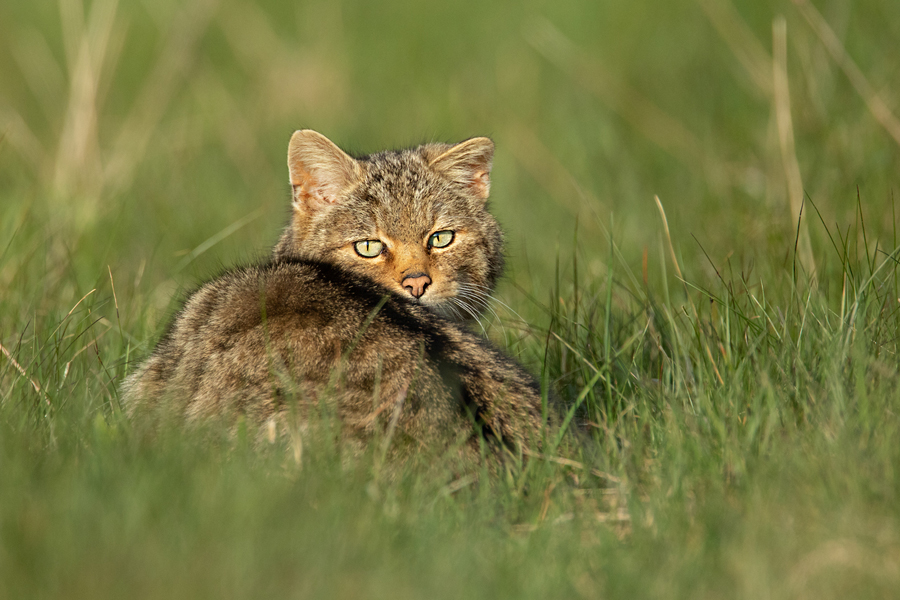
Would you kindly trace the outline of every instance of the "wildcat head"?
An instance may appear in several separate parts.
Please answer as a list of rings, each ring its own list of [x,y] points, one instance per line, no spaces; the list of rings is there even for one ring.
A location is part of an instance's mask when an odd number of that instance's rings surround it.
[[[478,137],[456,144],[426,144],[408,150],[383,152],[360,158],[351,157],[324,136],[310,129],[294,132],[288,149],[288,165],[293,193],[292,218],[273,253],[276,260],[292,257],[325,261],[365,276],[398,293],[403,294],[453,319],[464,320],[482,311],[502,269],[502,234],[496,221],[486,210],[494,145],[490,138]]]

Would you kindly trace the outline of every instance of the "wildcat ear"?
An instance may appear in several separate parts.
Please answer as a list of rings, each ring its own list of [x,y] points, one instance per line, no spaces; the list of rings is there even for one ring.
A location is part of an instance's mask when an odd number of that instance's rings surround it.
[[[344,152],[326,137],[314,130],[297,130],[291,137],[288,152],[288,164],[295,205],[315,210],[338,201],[341,195],[359,181],[362,176],[362,169],[358,162]]]
[[[494,149],[494,143],[487,137],[475,137],[452,146],[430,161],[430,166],[443,174],[452,181],[461,185],[468,189],[473,196],[483,200],[488,198],[490,190],[490,174]]]

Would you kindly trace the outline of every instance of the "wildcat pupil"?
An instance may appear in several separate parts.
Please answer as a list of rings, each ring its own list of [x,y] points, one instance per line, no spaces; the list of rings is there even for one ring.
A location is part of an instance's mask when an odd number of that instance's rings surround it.
[[[442,231],[432,234],[429,240],[429,246],[437,248],[442,248],[447,246],[454,240],[454,232],[450,231]]]
[[[381,254],[383,247],[382,242],[378,241],[367,240],[355,243],[355,248],[358,254],[366,258],[372,258]]]
[[[488,455],[499,461],[510,450],[541,443],[545,412],[538,383],[518,363],[471,330],[470,324],[487,305],[503,264],[502,233],[486,207],[494,145],[488,138],[473,138],[457,144],[428,144],[354,159],[314,130],[300,130],[292,136],[287,154],[294,211],[269,260],[233,269],[204,284],[188,298],[153,351],[124,381],[122,401],[134,421],[173,416],[189,423],[212,419],[236,427],[239,422],[258,425],[262,441],[274,426],[287,440],[298,431],[315,436],[321,414],[336,414],[345,443],[361,451],[376,432],[391,431],[392,456],[398,460],[420,457],[425,450],[461,466],[479,464]],[[434,232],[423,247],[421,232],[433,230],[438,222],[459,224],[453,229]],[[378,261],[358,259],[380,256],[387,245],[391,251]],[[455,243],[454,252],[429,252]]]

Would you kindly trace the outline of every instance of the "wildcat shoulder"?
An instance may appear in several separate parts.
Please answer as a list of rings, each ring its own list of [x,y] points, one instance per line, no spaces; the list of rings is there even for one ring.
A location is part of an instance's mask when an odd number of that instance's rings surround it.
[[[400,445],[412,448],[463,440],[474,450],[485,436],[508,445],[536,444],[541,437],[543,408],[538,384],[516,362],[467,329],[465,321],[475,318],[486,305],[502,266],[502,236],[496,222],[486,210],[493,145],[487,138],[476,138],[454,145],[432,144],[398,152],[386,152],[359,159],[351,158],[321,134],[306,130],[293,134],[287,160],[293,192],[292,217],[268,263],[234,269],[207,283],[191,295],[152,354],[122,384],[127,412],[137,419],[144,408],[163,409],[188,420],[243,417],[258,424],[290,414],[302,419],[323,402],[334,407],[347,436],[364,443],[373,432],[394,423]]]

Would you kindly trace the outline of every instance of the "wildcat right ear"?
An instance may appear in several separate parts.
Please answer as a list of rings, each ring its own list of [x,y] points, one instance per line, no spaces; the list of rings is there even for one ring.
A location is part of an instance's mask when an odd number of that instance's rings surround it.
[[[489,197],[490,189],[490,175],[494,150],[493,141],[486,137],[475,137],[451,146],[441,154],[429,161],[430,166],[447,177],[452,181],[462,186],[471,194],[477,198],[485,200]]]
[[[288,164],[291,184],[293,188],[293,200],[296,207],[306,209],[316,210],[337,202],[341,196],[356,184],[362,177],[362,168],[357,161],[345,153],[336,145],[323,135],[315,131],[307,129],[296,131],[291,138],[288,151]]]

